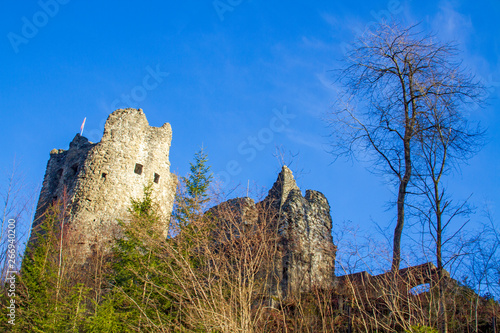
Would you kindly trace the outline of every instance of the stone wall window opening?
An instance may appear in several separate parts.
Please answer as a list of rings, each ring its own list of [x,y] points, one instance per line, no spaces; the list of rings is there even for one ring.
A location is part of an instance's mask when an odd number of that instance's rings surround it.
[[[160,175],[156,173],[154,173],[154,181],[157,185],[159,183]]]
[[[105,180],[107,175],[107,173],[103,172],[101,175],[102,179]]]
[[[141,175],[143,170],[143,165],[138,163],[136,163],[134,171],[136,174]]]
[[[78,164],[74,164],[71,168],[74,174],[76,175],[78,171]]]

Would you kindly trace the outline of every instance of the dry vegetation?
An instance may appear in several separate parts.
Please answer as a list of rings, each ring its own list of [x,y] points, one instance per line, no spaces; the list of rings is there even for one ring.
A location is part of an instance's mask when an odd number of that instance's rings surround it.
[[[382,173],[390,176],[397,191],[395,206],[397,216],[391,258],[374,251],[368,257],[365,250],[374,248],[354,242],[348,246],[337,244],[343,253],[337,260],[337,282],[330,286],[312,286],[308,292],[282,290],[280,263],[285,255],[278,230],[280,213],[265,205],[252,205],[253,209],[246,209],[246,198],[232,204],[225,202],[207,211],[208,205],[218,195],[208,196],[211,178],[203,149],[197,154],[189,177],[181,179],[170,227],[170,235],[166,240],[159,229],[158,203],[151,196],[151,188],[146,186],[142,200],[131,200],[130,217],[119,223],[121,231],[114,244],[95,243],[86,253],[76,229],[64,223],[67,219],[64,198],[54,204],[45,214],[36,242],[31,243],[24,254],[22,267],[16,278],[16,325],[9,324],[7,315],[0,316],[0,327],[15,332],[416,332],[496,332],[500,329],[498,296],[500,283],[499,234],[491,218],[481,233],[464,237],[462,221],[458,217],[470,214],[465,203],[454,204],[446,195],[442,177],[450,174],[455,164],[473,155],[482,131],[472,131],[460,113],[462,99],[479,100],[482,87],[460,70],[459,64],[447,62],[456,52],[452,46],[435,44],[432,38],[416,39],[412,29],[398,30],[393,26],[365,40],[350,55],[353,62],[342,74],[351,93],[370,97],[361,116],[346,102],[334,114],[336,127],[347,126],[347,131],[336,131],[338,155],[361,149]],[[399,270],[402,259],[401,243],[409,216],[421,222],[422,236],[418,242],[417,258],[432,258],[437,267],[430,263]],[[25,210],[27,205],[13,206],[11,199],[16,190],[8,186],[3,217],[0,255],[5,279],[8,249],[4,223],[11,212]],[[6,283],[0,295],[3,310],[12,301]],[[468,277],[460,282],[450,276],[446,269],[454,276]],[[365,272],[359,272],[360,262]]]
[[[77,265],[79,255],[77,237],[68,227],[62,234],[60,221],[65,217],[57,204],[46,215],[45,229],[36,245],[27,252],[19,279],[17,324],[11,328],[2,317],[2,325],[19,332],[33,331],[44,332],[329,332],[382,332],[403,331],[412,332],[433,331],[428,327],[438,327],[438,275],[435,265],[428,264],[394,273],[371,275],[365,272],[341,277],[330,290],[315,288],[310,292],[281,297],[276,262],[281,256],[275,215],[260,205],[256,211],[244,216],[232,206],[223,204],[205,214],[191,213],[189,221],[172,219],[171,238],[162,240],[160,231],[153,228],[157,221],[154,202],[146,189],[144,200],[133,202],[130,222],[122,223],[124,237],[112,251],[96,247],[85,266]],[[468,288],[445,276],[448,330],[454,332],[493,332],[493,322],[498,318],[499,306],[495,301],[481,297]],[[410,292],[411,287],[429,282],[429,291],[418,294]],[[9,301],[4,295],[3,302]]]

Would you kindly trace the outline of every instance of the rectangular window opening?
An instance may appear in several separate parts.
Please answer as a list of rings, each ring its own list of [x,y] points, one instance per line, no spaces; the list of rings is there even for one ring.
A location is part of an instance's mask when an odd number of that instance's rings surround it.
[[[154,182],[158,184],[159,183],[160,175],[156,173],[154,175]]]
[[[106,173],[102,173],[101,177],[104,179],[106,179],[107,174]]]
[[[143,170],[143,165],[138,163],[136,163],[134,171],[136,174],[141,175]]]

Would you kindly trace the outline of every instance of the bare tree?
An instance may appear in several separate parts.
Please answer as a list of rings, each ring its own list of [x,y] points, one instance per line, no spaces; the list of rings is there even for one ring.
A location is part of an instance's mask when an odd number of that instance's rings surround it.
[[[469,319],[472,324],[474,332],[479,332],[480,313],[482,308],[484,313],[484,306],[480,303],[487,298],[495,296],[497,301],[499,296],[500,276],[500,234],[492,215],[489,211],[486,211],[486,218],[488,221],[478,233],[471,238],[469,246],[470,255],[464,261],[464,273],[466,277],[465,283],[474,291],[471,295],[470,300],[470,308]],[[498,302],[492,302],[493,311],[491,315],[493,332],[496,332],[496,322],[499,315]],[[490,297],[482,297],[483,295]]]
[[[444,297],[445,283],[445,270],[446,260],[443,255],[443,248],[464,227],[471,212],[466,200],[456,204],[446,192],[446,186],[443,179],[453,171],[453,167],[459,162],[464,162],[477,152],[482,145],[483,132],[480,128],[471,126],[460,110],[460,105],[450,96],[445,96],[438,98],[432,95],[426,96],[427,112],[423,113],[422,122],[427,130],[419,132],[416,138],[419,144],[415,148],[413,185],[425,199],[414,206],[423,222],[428,226],[428,232],[431,237],[435,253],[439,279],[438,287],[439,293],[439,324],[441,332],[447,332],[447,323]],[[450,227],[460,221],[459,217],[466,217],[461,224],[453,226],[455,230],[448,237],[446,233]]]
[[[432,111],[429,106],[429,99],[433,100],[440,112],[449,112],[449,108],[440,108],[445,105],[454,105],[453,112],[459,112],[460,106],[470,102],[480,102],[484,93],[484,88],[474,77],[467,72],[456,58],[458,52],[453,44],[436,42],[432,36],[424,36],[416,26],[404,28],[396,24],[381,24],[373,33],[369,32],[359,38],[344,60],[344,67],[339,70],[338,80],[344,90],[340,97],[340,102],[331,114],[330,123],[332,127],[332,153],[336,156],[357,156],[373,162],[374,171],[387,176],[397,189],[396,207],[397,217],[393,238],[392,271],[399,269],[401,258],[401,241],[405,220],[405,207],[414,174],[414,150],[419,149],[419,137],[438,139],[426,133],[435,130],[429,116]]]

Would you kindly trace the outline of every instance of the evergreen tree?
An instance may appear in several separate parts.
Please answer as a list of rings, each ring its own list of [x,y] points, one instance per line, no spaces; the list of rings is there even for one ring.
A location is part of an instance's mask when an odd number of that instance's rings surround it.
[[[112,292],[105,297],[101,303],[95,306],[95,313],[87,319],[85,328],[85,332],[94,333],[104,332],[113,333],[119,333],[127,331],[122,320],[124,316],[120,316],[118,311],[116,309],[121,300],[117,294]]]
[[[14,332],[78,332],[85,319],[85,302],[89,289],[68,275],[67,271],[61,273],[60,267],[70,259],[66,258],[66,252],[60,257],[61,235],[59,228],[61,215],[59,205],[54,205],[47,212],[39,233],[37,233],[36,242],[27,248],[20,273],[17,278],[16,317],[15,326],[3,325],[9,327]]]
[[[211,167],[207,165],[208,159],[208,155],[204,152],[203,147],[194,155],[195,161],[190,163],[190,173],[188,177],[183,177],[183,181],[186,185],[188,195],[192,200],[196,202],[200,205],[202,205],[208,201],[208,196],[207,191],[213,176],[210,172]]]
[[[203,146],[194,156],[194,162],[190,162],[190,174],[186,177],[181,177],[181,183],[176,194],[173,216],[176,221],[179,228],[182,228],[189,224],[189,221],[193,218],[202,214],[205,204],[209,201],[208,190],[213,177],[213,175],[210,171],[211,168],[208,164],[208,157],[203,148]]]
[[[116,245],[114,249],[115,259],[112,282],[113,289],[92,319],[90,327],[96,332],[105,328],[109,331],[126,332],[134,332],[138,331],[151,332],[165,331],[175,316],[176,309],[166,291],[176,288],[170,282],[167,274],[169,262],[162,259],[162,249],[165,241],[159,228],[159,218],[157,214],[157,207],[152,198],[152,184],[144,188],[144,197],[140,200],[132,200],[130,212],[132,217],[130,222],[119,221],[124,236],[116,241]],[[104,320],[109,317],[109,321]]]
[[[183,316],[186,312],[181,307],[186,291],[182,286],[183,281],[174,275],[184,266],[195,271],[204,265],[204,258],[196,249],[202,236],[200,224],[192,221],[204,218],[203,211],[209,199],[207,192],[212,178],[206,153],[201,149],[195,154],[188,176],[181,178],[182,188],[176,195],[176,203],[173,216],[182,231],[173,239],[164,239],[157,214],[158,208],[152,196],[152,184],[145,187],[143,198],[131,201],[130,221],[119,221],[123,237],[116,240],[109,263],[111,270],[106,269],[103,285],[98,291],[83,277],[77,274],[61,273],[61,266],[71,260],[66,251],[68,241],[61,241],[65,236],[60,233],[61,214],[60,207],[56,205],[47,212],[36,243],[27,249],[19,279],[19,295],[16,300],[17,308],[15,327],[7,326],[4,320],[0,322],[0,326],[19,331],[52,332],[163,332],[182,330],[186,327]],[[3,291],[2,302],[6,305],[7,297]]]

